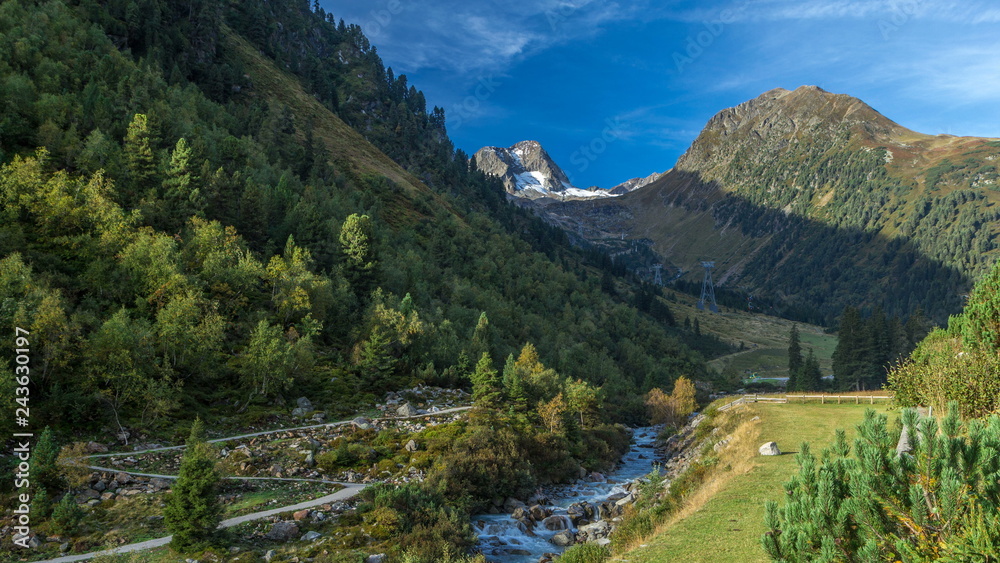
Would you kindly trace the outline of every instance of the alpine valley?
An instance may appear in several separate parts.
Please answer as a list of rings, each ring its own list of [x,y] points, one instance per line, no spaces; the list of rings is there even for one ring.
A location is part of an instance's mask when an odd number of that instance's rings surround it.
[[[711,498],[725,499],[721,514],[696,535],[674,534],[699,561],[748,561],[795,548],[863,545],[864,554],[892,542],[858,537],[871,526],[836,526],[852,538],[791,542],[772,506],[763,543],[765,502],[781,499],[795,459],[812,468],[808,450],[758,463],[759,439],[809,440],[850,450],[831,424],[864,421],[879,447],[894,447],[900,431],[854,403],[788,404],[783,394],[770,409],[728,395],[783,388],[835,392],[897,384],[899,404],[934,406],[964,397],[963,416],[996,412],[999,399],[996,343],[1000,270],[984,277],[999,252],[1000,140],[916,134],[854,98],[811,87],[776,89],[714,116],[680,160],[649,170],[622,170],[618,186],[577,187],[536,140],[465,153],[450,139],[446,112],[386,64],[361,28],[305,0],[8,0],[0,2],[0,410],[5,446],[0,462],[0,560],[55,563],[275,562],[352,563],[602,562],[639,550]],[[894,483],[944,486],[928,496],[954,507],[988,499],[1000,461],[983,454],[983,483],[959,484],[953,474],[898,478]],[[1000,531],[973,517],[996,514],[1000,501],[965,513],[961,525],[927,526],[919,530],[971,530],[969,542],[989,543]],[[720,310],[696,305],[703,261],[714,261]],[[924,315],[950,329],[934,331],[902,375],[885,373],[889,360],[909,353],[931,328]],[[796,492],[792,516],[820,504]],[[897,519],[905,524],[948,512],[935,508]],[[993,424],[973,427],[976,438],[1000,433]],[[802,538],[819,528],[790,523]],[[946,391],[937,386],[937,371],[950,374]],[[924,536],[932,553],[946,543]],[[847,474],[846,463],[821,475]],[[715,550],[711,541],[741,541]]]
[[[878,306],[895,315],[907,315],[920,308],[940,323],[960,308],[971,285],[996,260],[1000,212],[1000,141],[993,139],[920,134],[896,124],[856,98],[805,85],[793,91],[778,88],[714,116],[672,169],[646,186],[618,197],[581,201],[556,201],[538,211],[572,235],[616,254],[616,258],[648,276],[650,258],[630,260],[638,242],[651,248],[673,276],[700,282],[702,260],[715,260],[715,285],[775,301],[785,314],[830,325],[847,304],[867,308]],[[495,175],[494,169],[477,161],[482,170]]]

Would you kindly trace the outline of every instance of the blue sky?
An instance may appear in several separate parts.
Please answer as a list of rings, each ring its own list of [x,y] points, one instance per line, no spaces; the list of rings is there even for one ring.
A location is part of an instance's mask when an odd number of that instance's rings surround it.
[[[805,83],[856,96],[902,125],[924,133],[1000,137],[1000,6],[990,0],[779,0],[669,1],[543,0],[536,2],[510,2],[502,0],[320,0],[327,12],[363,27],[385,63],[426,93],[429,105],[445,107],[450,137],[470,154],[484,145],[508,146],[529,138],[540,142],[580,188],[595,185],[607,188],[627,179],[670,168],[713,114],[776,87],[793,89]]]

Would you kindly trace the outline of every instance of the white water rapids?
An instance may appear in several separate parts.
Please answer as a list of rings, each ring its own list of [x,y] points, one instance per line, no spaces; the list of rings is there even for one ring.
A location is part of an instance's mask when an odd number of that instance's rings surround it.
[[[605,481],[597,482],[581,481],[575,484],[555,486],[545,489],[551,503],[548,507],[554,516],[562,515],[565,519],[566,529],[576,531],[566,513],[569,506],[579,502],[599,503],[618,493],[625,493],[624,485],[651,472],[656,458],[653,446],[659,427],[643,427],[634,430],[632,443],[629,452],[625,454],[616,470],[608,474]],[[532,534],[524,532],[509,514],[484,514],[472,516],[472,523],[479,537],[477,546],[490,562],[501,563],[535,563],[546,553],[562,553],[566,548],[555,545],[549,541],[559,530],[552,531],[541,525],[535,526]]]

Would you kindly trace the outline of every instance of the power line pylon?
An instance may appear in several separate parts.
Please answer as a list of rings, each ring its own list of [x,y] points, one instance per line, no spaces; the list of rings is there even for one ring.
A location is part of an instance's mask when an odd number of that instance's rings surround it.
[[[705,275],[702,286],[701,296],[697,304],[698,310],[705,310],[706,306],[706,297],[709,299],[708,308],[712,313],[718,313],[719,311],[716,301],[714,289],[714,284],[711,271],[715,265],[714,261],[702,261],[701,264],[705,269]]]
[[[662,264],[653,264],[654,273],[654,277],[653,284],[659,286],[663,287],[662,270]]]

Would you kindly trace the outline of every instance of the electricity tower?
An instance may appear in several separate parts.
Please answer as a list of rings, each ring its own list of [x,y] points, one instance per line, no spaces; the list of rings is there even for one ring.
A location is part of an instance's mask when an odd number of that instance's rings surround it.
[[[659,286],[663,286],[662,271],[662,264],[653,264],[654,273],[654,277],[653,284]]]
[[[713,280],[711,271],[715,265],[714,261],[702,261],[701,264],[705,269],[705,275],[702,286],[701,297],[697,304],[698,310],[705,310],[706,306],[706,296],[709,300],[708,309],[714,313],[718,313],[719,311],[716,301]]]

